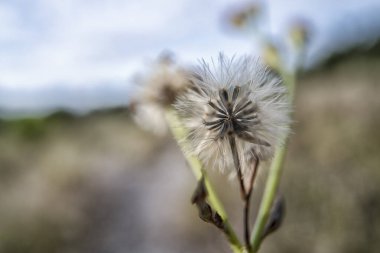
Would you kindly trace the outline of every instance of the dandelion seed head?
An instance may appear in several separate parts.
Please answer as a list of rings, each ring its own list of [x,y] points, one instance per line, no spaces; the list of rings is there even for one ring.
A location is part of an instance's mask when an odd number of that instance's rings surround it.
[[[221,54],[216,62],[207,63],[203,60],[192,74],[192,85],[177,101],[175,105],[184,126],[189,133],[184,141],[184,145],[190,153],[199,156],[207,167],[214,167],[224,171],[233,171],[233,161],[229,141],[230,135],[236,139],[236,145],[243,173],[252,169],[252,159],[269,160],[289,130],[289,105],[286,95],[286,90],[278,76],[254,57],[228,58]]]
[[[172,104],[180,93],[184,91],[189,84],[188,74],[186,69],[181,67],[175,63],[171,56],[166,54],[160,57],[156,63],[150,68],[148,72],[135,78],[135,83],[137,84],[135,97],[133,101],[133,106],[136,122],[145,129],[149,130],[158,135],[165,135],[168,128],[165,119],[165,109]]]

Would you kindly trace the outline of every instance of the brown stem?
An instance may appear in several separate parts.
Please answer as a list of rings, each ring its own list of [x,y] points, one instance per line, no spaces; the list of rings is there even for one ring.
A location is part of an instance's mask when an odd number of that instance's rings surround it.
[[[233,135],[229,135],[228,138],[229,138],[229,142],[231,149],[234,165],[237,172],[237,174],[240,186],[241,196],[244,201],[246,197],[246,193],[244,185],[244,181],[240,163],[239,156],[236,145],[235,137]]]
[[[253,189],[254,182],[257,174],[259,164],[259,160],[256,156],[254,168],[250,179],[248,189],[245,196],[244,203],[244,219],[245,231],[244,236],[245,234],[245,240],[248,251],[251,252],[250,237],[249,225],[250,205],[250,201]]]
[[[249,233],[248,213],[249,211],[249,202],[250,194],[247,194],[246,190],[245,190],[243,174],[242,174],[239,156],[236,145],[235,137],[231,135],[228,136],[231,149],[234,165],[237,172],[240,188],[241,193],[241,197],[244,202],[244,231],[245,237],[244,235],[246,247],[249,252],[251,252],[250,238]]]

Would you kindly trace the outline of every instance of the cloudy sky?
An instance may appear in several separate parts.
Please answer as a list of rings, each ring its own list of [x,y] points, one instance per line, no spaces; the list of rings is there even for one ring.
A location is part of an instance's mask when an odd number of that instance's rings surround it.
[[[96,100],[101,104],[120,104],[124,97],[123,92],[128,92],[128,84],[131,76],[148,62],[156,57],[163,50],[172,50],[184,62],[191,63],[202,57],[206,58],[217,55],[220,50],[228,54],[252,52],[252,43],[242,35],[230,34],[222,29],[222,13],[239,1],[233,0],[66,0],[0,0],[0,107],[22,109],[34,107],[53,106],[91,107]],[[330,50],[335,50],[354,43],[370,43],[380,36],[380,20],[378,16],[380,5],[378,0],[292,0],[288,1],[268,0],[270,28],[273,33],[281,37],[290,21],[296,17],[305,17],[313,24],[315,33],[310,54],[311,63],[317,61]]]

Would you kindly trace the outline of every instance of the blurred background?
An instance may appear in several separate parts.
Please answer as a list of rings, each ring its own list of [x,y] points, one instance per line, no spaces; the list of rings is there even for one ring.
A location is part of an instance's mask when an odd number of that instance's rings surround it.
[[[135,73],[144,73],[162,52],[172,52],[177,62],[185,66],[194,64],[201,58],[217,57],[220,50],[228,55],[255,54],[271,63],[272,56],[282,58],[286,70],[298,75],[293,132],[281,187],[287,206],[286,218],[280,230],[265,240],[260,252],[379,252],[380,246],[380,82],[380,3],[376,0],[355,1],[297,0],[284,2],[280,0],[245,2],[226,0],[161,1],[39,0],[6,0],[0,2],[0,253],[45,253],[198,252],[229,252],[229,248],[222,235],[213,227],[201,221],[190,201],[196,182],[175,142],[168,136],[156,136],[141,129],[134,123],[129,104],[136,90]],[[242,231],[242,205],[239,198],[238,186],[223,175],[211,172],[211,177],[237,231]],[[257,210],[265,177],[261,178],[254,194],[253,209]],[[303,51],[298,50],[300,37]]]

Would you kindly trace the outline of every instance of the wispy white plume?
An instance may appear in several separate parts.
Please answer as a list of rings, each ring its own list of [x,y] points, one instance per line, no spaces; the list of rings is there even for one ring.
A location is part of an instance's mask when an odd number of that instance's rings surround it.
[[[192,86],[176,101],[175,106],[181,119],[182,123],[189,133],[183,144],[188,152],[199,157],[207,167],[214,167],[223,171],[228,170],[233,172],[233,159],[229,140],[233,137],[236,141],[236,147],[242,169],[244,174],[252,168],[252,159],[268,160],[272,157],[276,149],[281,143],[284,137],[288,133],[290,120],[289,115],[290,108],[286,94],[286,89],[283,85],[280,77],[257,59],[247,56],[236,58],[228,58],[221,53],[217,61],[212,60],[211,64],[201,61],[199,66],[191,73]]]

